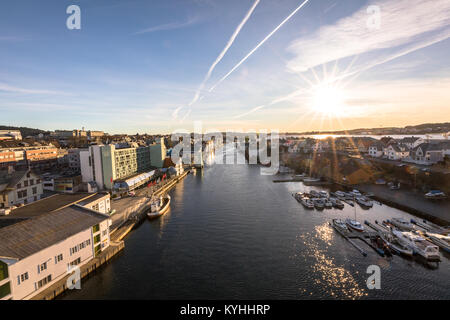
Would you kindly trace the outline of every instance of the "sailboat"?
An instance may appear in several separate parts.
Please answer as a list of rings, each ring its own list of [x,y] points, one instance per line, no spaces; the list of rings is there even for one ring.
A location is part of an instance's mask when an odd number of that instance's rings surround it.
[[[345,221],[348,226],[349,227],[354,230],[359,232],[363,232],[364,231],[364,227],[361,223],[356,220],[356,206],[354,206],[355,210],[355,219],[353,220],[349,218],[348,217]]]

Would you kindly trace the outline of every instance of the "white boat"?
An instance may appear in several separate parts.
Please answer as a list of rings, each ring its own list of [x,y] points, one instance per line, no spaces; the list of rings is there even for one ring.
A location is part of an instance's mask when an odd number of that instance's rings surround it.
[[[333,207],[339,208],[340,209],[344,208],[344,205],[339,199],[332,197],[329,199],[331,202]]]
[[[161,216],[166,213],[169,208],[171,199],[170,195],[166,195],[165,197],[161,196],[160,198],[155,201],[154,200],[151,204],[150,210],[147,214],[147,216],[151,219],[157,218]]]
[[[335,194],[336,196],[341,198],[345,198],[345,192],[341,191],[336,191]]]
[[[426,232],[426,236],[435,244],[441,248],[446,252],[450,253],[450,236],[446,236],[439,234],[434,233]]]
[[[344,221],[340,219],[333,219],[332,221],[334,226],[340,229],[340,230],[347,231],[348,231],[348,229],[346,225],[345,221]]]
[[[439,190],[431,190],[431,191],[425,194],[425,197],[429,199],[443,199],[447,197],[445,193]]]
[[[397,238],[402,245],[406,246],[411,249],[417,254],[423,257],[427,260],[432,261],[439,261],[440,259],[439,251],[439,247],[428,241],[424,238],[416,233],[410,232],[404,232],[397,230],[393,230],[392,232]]]
[[[333,206],[332,202],[328,199],[324,199],[324,206],[327,208],[332,208]]]
[[[397,237],[393,236],[389,238],[385,238],[382,236],[389,247],[392,250],[398,254],[410,257],[413,256],[414,252],[411,248],[403,244],[399,241]]]
[[[356,200],[361,206],[367,207],[371,207],[373,206],[373,202],[369,199],[365,197],[361,196],[362,197],[357,197]]]
[[[310,193],[311,197],[316,198],[320,198],[320,196],[319,192],[315,191],[316,190],[311,190]]]
[[[353,189],[351,193],[355,196],[358,197],[358,196],[362,196],[362,195],[359,190],[355,189]]]
[[[355,220],[347,218],[345,221],[348,227],[359,232],[363,232],[364,230],[364,226],[359,222]]]
[[[320,197],[323,198],[328,198],[329,194],[328,196],[328,192],[324,191],[320,191],[319,194]]]
[[[312,199],[312,200],[316,209],[322,209],[324,208],[324,204],[322,199],[318,198],[316,198]]]
[[[405,230],[409,231],[414,230],[414,228],[413,224],[402,218],[392,218],[389,222],[396,227],[402,230]]]
[[[301,200],[301,204],[304,206],[309,209],[313,209],[314,207],[314,202],[310,199],[306,197],[303,197]]]

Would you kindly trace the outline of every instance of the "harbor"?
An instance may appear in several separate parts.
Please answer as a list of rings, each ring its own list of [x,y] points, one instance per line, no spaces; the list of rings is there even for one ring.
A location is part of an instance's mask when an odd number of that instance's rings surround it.
[[[102,267],[95,277],[88,277],[82,284],[82,290],[72,290],[61,296],[62,299],[130,299],[134,298],[159,299],[238,299],[242,298],[291,299],[393,299],[449,299],[448,290],[450,275],[450,256],[440,248],[441,262],[428,262],[418,256],[409,256],[394,253],[390,256],[381,256],[372,240],[380,233],[363,222],[379,225],[396,218],[423,223],[419,218],[401,210],[374,201],[372,208],[364,209],[358,204],[353,207],[345,203],[342,209],[334,207],[321,210],[304,208],[292,195],[298,192],[307,193],[325,191],[330,195],[330,189],[319,186],[306,186],[302,182],[272,183],[273,177],[260,175],[259,166],[239,165],[224,166],[214,165],[195,175],[190,174],[169,191],[171,198],[170,211],[155,220],[143,219],[124,239],[126,247],[118,257]],[[355,219],[355,207],[356,218],[364,227],[364,232],[352,231],[338,233],[332,225],[334,219]],[[377,265],[381,267],[382,290],[368,290],[366,268],[371,265]]]

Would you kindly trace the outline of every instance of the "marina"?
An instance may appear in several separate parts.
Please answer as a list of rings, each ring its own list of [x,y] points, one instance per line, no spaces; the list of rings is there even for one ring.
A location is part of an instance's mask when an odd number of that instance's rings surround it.
[[[167,193],[171,196],[170,211],[155,220],[143,219],[124,239],[126,246],[121,255],[97,271],[95,277],[90,277],[82,283],[83,290],[68,292],[62,299],[88,299],[92,298],[115,299],[129,298],[166,299],[238,299],[243,298],[260,299],[334,299],[338,298],[353,299],[450,299],[448,290],[450,275],[450,255],[440,250],[441,262],[430,262],[418,255],[408,255],[408,249],[393,243],[390,248],[398,247],[398,253],[391,249],[393,256],[381,256],[375,239],[379,234],[389,246],[387,219],[402,218],[408,221],[418,218],[395,208],[374,203],[373,208],[365,209],[356,203],[356,220],[362,223],[368,220],[379,231],[364,223],[364,232],[335,230],[333,219],[345,220],[355,218],[355,208],[345,203],[343,209],[334,208],[320,210],[308,209],[292,196],[299,192],[320,195],[320,191],[326,191],[329,197],[338,192],[315,186],[306,186],[300,181],[277,184],[272,183],[273,177],[260,175],[259,167],[246,165],[204,167],[197,175],[189,175]],[[368,265],[380,265],[383,290],[368,290],[366,286]]]

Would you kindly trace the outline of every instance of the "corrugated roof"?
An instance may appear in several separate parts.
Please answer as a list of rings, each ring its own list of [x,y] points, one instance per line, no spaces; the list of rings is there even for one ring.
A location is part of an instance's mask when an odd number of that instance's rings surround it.
[[[42,215],[33,219],[29,219],[1,229],[0,236],[0,256],[21,259],[25,258],[46,248],[66,239],[99,223],[107,219],[107,216],[85,208],[73,204],[72,206],[53,212]]]

